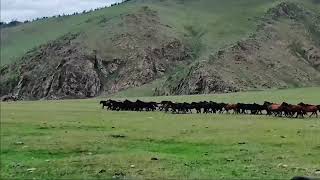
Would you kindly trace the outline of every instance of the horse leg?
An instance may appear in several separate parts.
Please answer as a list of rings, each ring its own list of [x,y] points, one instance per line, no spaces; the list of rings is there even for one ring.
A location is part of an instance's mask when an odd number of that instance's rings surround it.
[[[279,117],[282,117],[283,116],[283,112],[281,111],[278,112]]]
[[[299,116],[300,114],[301,118],[304,118],[303,113],[304,112],[297,112],[297,114],[296,118],[300,117]]]
[[[292,117],[292,113],[288,112],[285,112],[285,116],[288,117]]]
[[[310,119],[314,114],[314,113],[313,111],[309,117]]]
[[[265,110],[267,111],[267,114],[265,115],[270,116],[271,114],[272,113],[268,110]]]
[[[292,118],[294,115],[295,114],[291,112],[287,112],[287,116],[288,118]]]
[[[277,115],[275,116],[282,117],[282,112],[278,111],[276,113]]]
[[[314,117],[318,117],[318,115],[317,111],[316,111],[312,112],[312,114],[310,116],[310,117],[314,115],[316,116]]]

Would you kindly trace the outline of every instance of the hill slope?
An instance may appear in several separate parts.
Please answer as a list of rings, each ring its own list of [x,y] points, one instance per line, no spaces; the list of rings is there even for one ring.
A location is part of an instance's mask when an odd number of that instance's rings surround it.
[[[2,62],[0,83],[1,87],[1,95],[13,93],[24,99],[84,98],[113,93],[126,89],[151,83],[157,79],[169,77],[164,84],[160,83],[152,83],[159,85],[156,94],[188,94],[224,91],[235,91],[251,88],[286,87],[291,86],[307,86],[320,84],[318,63],[319,59],[319,18],[316,12],[320,9],[316,0],[305,1],[301,4],[285,3],[278,5],[280,1],[260,0],[262,1],[251,0],[240,1],[228,0],[224,1],[212,0],[191,1],[193,0],[155,1],[132,0],[124,4],[83,15],[55,18],[14,27],[1,29],[1,58]],[[265,70],[265,66],[270,66],[270,70]],[[261,64],[261,59],[268,61]],[[279,14],[282,18],[274,18]],[[229,44],[236,44],[229,48]],[[279,40],[278,44],[273,40]]]
[[[194,63],[191,67],[168,78],[164,86],[157,90],[157,94],[192,94],[235,91],[251,89],[264,89],[274,87],[285,88],[292,87],[320,85],[320,20],[317,15],[293,3],[282,3],[277,6],[269,10],[265,17],[265,22],[258,28],[256,33],[244,40],[242,40],[231,46],[221,50],[202,61]]]

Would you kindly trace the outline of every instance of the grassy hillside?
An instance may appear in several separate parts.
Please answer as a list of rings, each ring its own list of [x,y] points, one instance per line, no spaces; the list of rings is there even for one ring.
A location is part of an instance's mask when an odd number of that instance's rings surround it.
[[[6,179],[102,179],[114,177],[165,179],[197,178],[202,179],[222,178],[231,179],[288,179],[296,175],[307,175],[314,176],[319,166],[320,123],[319,119],[312,118],[302,119],[289,119],[264,116],[236,115],[209,115],[199,114],[177,115],[158,112],[110,112],[102,109],[98,103],[99,99],[88,100],[44,101],[29,102],[1,103],[1,178]],[[278,102],[285,101],[296,103],[302,101],[309,103],[320,103],[319,88],[302,88],[304,89],[280,90],[217,95],[166,97],[145,97],[144,100],[163,100],[190,101],[211,100],[229,102],[261,102],[265,100]],[[123,135],[123,138],[115,138],[116,135]],[[159,158],[153,162],[152,157]]]
[[[122,4],[121,6],[115,6],[86,14],[73,16],[69,16],[56,18],[50,18],[29,23],[24,24],[10,28],[5,28],[1,29],[1,64],[7,64],[15,61],[19,59],[24,54],[32,49],[56,39],[70,32],[75,33],[83,31],[92,27],[93,24],[87,23],[100,18],[103,16],[111,17],[116,16],[122,13],[128,13],[132,11],[132,7],[126,4]]]
[[[250,33],[255,30],[255,25],[257,25],[257,20],[270,8],[282,1],[276,0],[246,0],[242,1],[228,0],[223,1],[213,0],[189,1],[191,0],[181,1],[177,0],[173,1],[158,1],[152,0],[148,1],[142,0],[131,0],[130,2],[82,15],[55,18],[51,18],[21,25],[16,27],[1,29],[1,56],[2,64],[6,64],[16,60],[29,50],[47,42],[55,39],[69,32],[81,32],[96,26],[95,21],[102,18],[112,18],[118,16],[123,13],[125,14],[133,12],[142,6],[148,5],[155,9],[159,12],[162,21],[172,25],[178,33],[190,34],[190,28],[199,33],[205,33],[200,38],[201,43],[203,43],[201,50],[207,53],[215,49],[219,48],[245,37]],[[320,10],[319,4],[312,0],[296,1],[302,3],[307,7],[316,11]]]
[[[25,53],[33,48],[46,43],[70,32],[83,32],[97,27],[96,22],[105,18],[109,19],[117,17],[121,14],[128,14],[133,12],[143,6],[147,5],[156,10],[164,23],[169,23],[180,36],[186,35],[194,41],[200,41],[203,47],[194,47],[201,49],[201,52],[208,52],[245,37],[254,30],[257,23],[257,19],[263,15],[269,8],[280,2],[276,0],[249,0],[241,1],[229,0],[221,1],[217,0],[185,1],[151,1],[131,0],[133,1],[116,6],[93,12],[88,14],[56,18],[51,18],[21,25],[16,27],[1,29],[1,63],[6,64],[15,61]],[[105,35],[100,31],[95,36]],[[109,26],[118,22],[112,22]],[[201,36],[196,35],[201,34]]]
[[[265,89],[275,87],[282,88],[320,85],[320,46],[319,42],[320,36],[320,19],[318,14],[309,9],[304,5],[297,3],[285,2],[277,5],[276,7],[270,8],[261,21],[261,25],[257,29],[250,37],[243,39],[210,55],[169,77],[156,94],[164,95],[169,94],[197,94],[234,91],[253,89]]]

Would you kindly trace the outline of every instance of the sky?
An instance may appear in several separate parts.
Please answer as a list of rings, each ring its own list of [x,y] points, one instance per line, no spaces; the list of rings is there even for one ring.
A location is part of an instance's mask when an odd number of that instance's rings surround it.
[[[109,5],[116,2],[121,2],[121,0],[1,0],[1,16],[0,20],[6,22],[14,20],[22,21],[36,19],[34,18],[47,16],[49,17],[54,15],[63,14],[71,14],[75,12],[81,12],[84,10],[88,10]]]

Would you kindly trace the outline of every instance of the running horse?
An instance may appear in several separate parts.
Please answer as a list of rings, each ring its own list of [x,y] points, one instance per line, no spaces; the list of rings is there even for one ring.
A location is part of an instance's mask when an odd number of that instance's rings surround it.
[[[265,101],[263,105],[263,106],[267,112],[267,115],[271,115],[274,114],[276,116],[280,116],[281,118],[283,110],[281,106],[281,104],[277,104],[266,101]]]
[[[238,104],[227,104],[227,106],[226,104],[224,108],[227,114],[228,112],[229,114],[230,109],[231,111],[232,109],[234,114],[238,114],[239,113],[239,109]]]
[[[301,106],[302,106],[305,113],[305,114],[310,113],[312,114],[308,117],[312,117],[314,114],[318,119],[318,115],[317,111],[320,109],[315,105],[307,104],[305,104],[301,102],[302,103],[297,104]]]
[[[303,118],[305,117],[302,115],[306,114],[304,109],[303,106],[299,105],[295,105],[289,104],[285,102],[284,101],[281,105],[281,109],[287,114],[291,117],[292,117],[296,114],[297,114],[295,118],[298,118],[300,115],[302,119]]]

